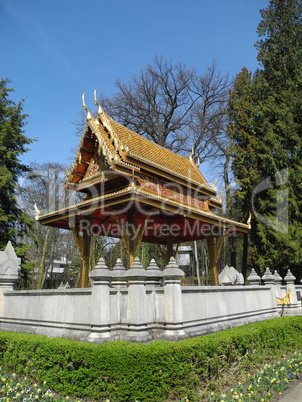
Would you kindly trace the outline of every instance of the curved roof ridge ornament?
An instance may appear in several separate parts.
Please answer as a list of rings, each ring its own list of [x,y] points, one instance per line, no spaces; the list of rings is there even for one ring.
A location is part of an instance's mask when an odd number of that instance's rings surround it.
[[[104,111],[104,110],[100,105],[97,99],[96,94],[96,93],[98,89],[95,89],[94,94],[94,101],[97,106],[98,106],[98,116],[103,124],[109,132],[112,142],[117,153],[118,150],[120,154],[122,157],[125,151],[124,146],[119,139],[114,130],[111,124],[109,119]],[[116,159],[117,161],[118,155]]]
[[[65,167],[65,179],[67,184],[69,181],[70,172],[69,171],[67,167],[67,164]]]
[[[212,188],[213,188],[214,191],[216,191],[217,187],[217,178],[215,178],[215,180]]]
[[[125,149],[125,150],[126,155],[129,151],[130,136],[130,132],[128,132],[128,137]]]
[[[194,152],[194,148],[192,145],[192,151],[189,158],[191,162],[193,162]]]
[[[37,206],[36,202],[34,205],[35,213],[36,213],[35,218],[37,220],[39,220],[39,218],[41,215],[41,213]]]
[[[87,121],[92,120],[92,116],[85,103],[84,97],[85,98],[86,93],[87,92],[83,93],[82,97],[83,109],[85,109],[87,113]]]
[[[95,103],[98,107],[98,115],[102,114],[102,115],[104,114],[104,110],[103,109],[99,103],[96,96],[96,91],[97,93],[98,89],[95,89],[94,92],[94,101]]]

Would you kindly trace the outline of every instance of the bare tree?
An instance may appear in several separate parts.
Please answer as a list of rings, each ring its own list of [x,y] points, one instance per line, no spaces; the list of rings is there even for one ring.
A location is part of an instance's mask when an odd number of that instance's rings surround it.
[[[65,174],[64,167],[57,163],[46,163],[42,164],[31,164],[32,171],[24,180],[23,184],[19,189],[19,202],[23,210],[33,217],[35,216],[35,211],[34,204],[43,213],[58,209],[61,207],[66,206],[68,194],[65,190]],[[33,236],[23,240],[30,246],[27,255],[28,260],[33,263],[32,280],[33,278],[31,287],[39,288],[43,288],[45,281],[53,266],[53,260],[63,257],[67,260],[71,260],[76,250],[72,232],[61,230],[59,228],[43,226],[38,222],[36,222],[33,231]]]
[[[192,118],[190,126],[191,132],[191,137],[195,151],[195,155],[199,156],[201,162],[208,161],[212,161],[212,165],[216,167],[217,175],[222,176],[223,182],[223,190],[225,194],[225,213],[227,217],[232,218],[232,201],[230,185],[231,179],[231,169],[230,165],[231,159],[230,143],[226,128],[228,121],[228,107],[229,91],[231,84],[228,75],[223,75],[217,70],[217,65],[214,61],[204,75],[196,76],[193,82],[192,90],[199,98],[192,109]],[[234,253],[234,237],[227,240],[228,248]],[[223,265],[227,260],[223,257]],[[227,258],[230,258],[228,253]]]
[[[106,112],[122,124],[136,132],[152,140],[156,143],[171,149],[175,152],[190,152],[193,145],[195,154],[203,160],[209,157],[216,157],[221,154],[218,147],[222,147],[226,137],[225,130],[227,111],[228,90],[230,86],[228,75],[224,76],[217,70],[217,63],[213,62],[204,75],[198,75],[196,71],[186,69],[182,64],[175,65],[160,58],[155,57],[153,66],[149,64],[138,76],[133,75],[127,83],[116,80],[117,93],[110,97],[101,97],[100,101]]]
[[[191,119],[190,128],[191,134],[190,138],[196,154],[203,160],[207,158],[221,156],[228,142],[226,133],[228,93],[230,86],[228,75],[223,75],[218,71],[216,62],[213,62],[205,74],[198,76],[196,73],[192,82],[191,90],[198,99],[191,111]]]
[[[193,146],[195,156],[200,158],[201,162],[215,158],[215,162],[219,161],[218,171],[223,175],[228,204],[230,203],[229,182],[229,172],[230,154],[228,137],[226,133],[228,92],[231,84],[228,75],[222,75],[219,70],[214,60],[204,75],[198,75],[196,71],[188,70],[181,64],[174,65],[170,62],[165,61],[161,58],[155,57],[153,66],[149,64],[138,76],[133,75],[127,83],[116,80],[117,92],[111,97],[101,97],[100,101],[106,112],[122,124],[128,127],[134,131],[175,152],[190,153]]]
[[[199,94],[195,93],[190,89],[193,85],[193,81],[194,75],[192,71],[188,70],[181,64],[173,65],[172,62],[168,62],[159,57],[155,57],[153,65],[149,64],[138,76],[133,75],[128,83],[123,83],[118,79],[116,82],[117,91],[113,97],[100,99],[105,109],[110,115],[122,124],[128,127],[139,134],[143,135],[160,145],[164,146],[176,152],[186,149],[185,142],[189,136],[188,130],[191,118],[190,113],[191,109],[199,98]]]

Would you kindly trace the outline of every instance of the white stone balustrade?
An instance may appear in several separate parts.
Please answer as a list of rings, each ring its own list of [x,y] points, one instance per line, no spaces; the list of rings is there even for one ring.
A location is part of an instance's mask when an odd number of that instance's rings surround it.
[[[297,300],[296,289],[302,290],[301,285],[295,286],[295,277],[288,271],[284,279],[286,285],[282,285],[282,278],[275,272],[274,274],[267,268],[262,278],[264,285],[260,284],[261,279],[253,268],[248,278],[249,286],[239,284],[223,286],[181,286],[181,279],[184,275],[173,257],[162,271],[153,259],[145,270],[137,257],[130,269],[126,270],[119,259],[110,271],[101,257],[94,269],[90,274],[91,288],[73,289],[63,286],[53,290],[13,291],[13,285],[18,278],[20,261],[9,244],[4,252],[0,252],[0,284],[1,310],[0,329],[76,339],[98,343],[121,339],[133,342],[149,342],[156,339],[176,340],[213,332],[223,329],[285,315],[301,315],[301,301]],[[291,297],[290,303],[283,303],[289,293]]]

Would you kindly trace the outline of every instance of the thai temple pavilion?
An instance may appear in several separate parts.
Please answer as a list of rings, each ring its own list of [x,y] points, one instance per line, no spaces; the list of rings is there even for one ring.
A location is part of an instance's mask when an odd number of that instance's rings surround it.
[[[210,209],[222,207],[222,203],[216,196],[216,189],[210,186],[195,163],[192,154],[188,157],[177,154],[156,144],[121,125],[105,113],[97,101],[95,92],[94,96],[98,109],[97,118],[92,116],[85,104],[83,94],[83,106],[87,112],[87,122],[72,167],[66,174],[66,187],[84,195],[84,200],[68,207],[43,215],[37,215],[37,219],[41,224],[73,230],[82,261],[80,287],[86,287],[88,283],[88,274],[90,243],[91,236],[96,235],[113,237],[122,239],[129,258],[129,266],[131,266],[138,247],[141,241],[157,244],[166,263],[176,254],[179,243],[207,238],[212,285],[218,285],[217,271],[216,267],[223,240],[226,235],[249,232],[249,225],[233,221],[214,214]]]

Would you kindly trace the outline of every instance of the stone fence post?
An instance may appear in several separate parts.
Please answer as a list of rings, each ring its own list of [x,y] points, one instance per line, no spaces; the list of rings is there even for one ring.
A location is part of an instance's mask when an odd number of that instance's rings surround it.
[[[299,306],[297,298],[295,283],[294,283],[296,278],[295,277],[291,272],[292,271],[288,270],[284,280],[286,284],[286,295],[288,298],[288,303],[284,305],[284,314],[287,315],[293,316],[301,314],[301,306]]]
[[[123,293],[127,292],[127,288],[126,271],[125,267],[122,264],[122,262],[120,258],[118,258],[115,265],[111,271],[112,275],[111,287],[116,291],[117,301],[117,303],[115,307],[117,323],[121,323],[122,317],[123,319],[126,315],[126,311],[125,302],[123,305],[122,298],[122,293]]]
[[[278,273],[276,269],[274,272],[274,285],[277,286],[281,286],[282,282],[282,278]]]
[[[138,257],[135,257],[133,264],[126,272],[126,278],[129,284],[128,289],[127,323],[128,328],[126,337],[131,341],[138,342],[147,342],[152,340],[152,336],[147,330],[147,324],[148,324],[146,315],[147,311],[147,301],[145,281],[147,277],[147,272],[140,263]]]
[[[247,279],[250,283],[250,286],[258,286],[260,282],[261,278],[260,277],[256,272],[254,268],[252,268],[251,272]]]
[[[111,272],[112,276],[111,286],[114,288],[126,287],[127,283],[126,278],[126,270],[124,266],[123,266],[120,258],[118,258],[115,265],[112,270]]]
[[[281,300],[283,292],[281,288],[282,284],[282,278],[278,273],[276,269],[274,272],[274,290],[275,302],[277,302],[278,300],[277,307],[278,312],[281,316],[282,312],[282,304],[279,303],[280,299]]]
[[[275,277],[274,276],[271,272],[269,268],[267,267],[265,272],[263,276],[262,275],[262,279],[265,285],[273,285],[275,281]]]
[[[268,267],[267,267],[263,276],[262,275],[262,280],[265,286],[269,286],[271,290],[271,296],[272,304],[273,308],[275,308],[277,313],[281,313],[278,310],[278,304],[276,303],[278,291],[278,287],[276,285],[276,278],[278,282],[278,280],[276,275],[272,274],[272,273]]]
[[[105,264],[103,257],[101,257],[94,269],[90,272],[89,276],[93,281],[92,285],[91,318],[91,332],[88,338],[91,341],[97,343],[102,343],[106,341],[111,340],[110,327],[110,291],[109,284],[112,276],[111,272]]]
[[[154,259],[153,258],[150,262],[149,266],[147,268],[147,272],[146,283],[147,293],[150,293],[151,298],[152,312],[152,319],[153,325],[157,325],[156,324],[159,320],[160,304],[159,306],[161,298],[160,300],[157,295],[155,290],[161,288],[162,276],[162,272],[158,266],[157,265]]]
[[[182,302],[181,279],[184,275],[184,273],[178,266],[174,257],[171,257],[169,264],[165,268],[162,273],[164,282],[164,326],[165,324],[164,336],[166,339],[173,340],[177,340],[185,337],[185,333],[183,329],[183,309]]]
[[[153,258],[150,262],[149,267],[148,265],[147,269],[146,285],[153,288],[152,289],[161,285],[162,276],[162,272],[158,266],[157,265],[154,259]]]
[[[16,255],[14,250],[10,241],[9,241],[4,251],[0,251],[0,315],[2,318],[3,308],[3,293],[7,291],[12,291],[16,282],[17,282],[20,276],[20,271],[21,259]]]

